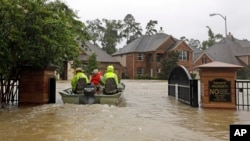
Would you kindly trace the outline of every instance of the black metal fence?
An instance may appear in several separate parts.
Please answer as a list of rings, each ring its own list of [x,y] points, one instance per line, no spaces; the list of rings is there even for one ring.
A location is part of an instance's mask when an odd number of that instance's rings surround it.
[[[236,101],[236,105],[238,110],[250,110],[250,80],[236,80],[235,83],[236,87],[235,85]]]
[[[187,85],[179,85],[178,83],[174,84],[168,84],[168,95],[175,97],[180,101],[193,107],[197,107],[199,106],[198,99],[198,81],[196,80],[190,80],[189,84]]]
[[[19,100],[19,81],[20,83],[19,79],[13,79],[9,81],[6,81],[0,77],[0,97],[1,103],[0,103],[3,107],[3,105],[8,105],[12,104],[13,105],[17,105]]]
[[[175,97],[180,101],[184,103],[188,104],[194,107],[198,107],[199,106],[198,89],[198,80],[193,80],[189,75],[189,74],[186,69],[182,66],[177,66],[179,67],[174,68],[171,73],[169,77],[168,84],[168,95],[171,96]],[[250,80],[235,80],[235,95],[236,93],[235,101],[237,109],[238,110],[250,110]]]
[[[169,77],[168,84],[168,95],[175,97],[180,101],[184,103],[188,104],[194,107],[198,107],[198,81],[196,80],[192,80],[190,75],[186,69],[186,68],[182,66],[177,66],[179,67],[174,68],[171,73]]]

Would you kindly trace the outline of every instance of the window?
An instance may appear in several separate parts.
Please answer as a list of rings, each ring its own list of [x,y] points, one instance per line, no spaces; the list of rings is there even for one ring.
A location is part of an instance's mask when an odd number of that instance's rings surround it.
[[[142,61],[143,59],[143,54],[139,53],[138,55],[137,53],[137,60]]]
[[[161,73],[161,68],[158,68],[158,73]]]
[[[152,62],[153,60],[152,54],[148,54],[147,57],[146,57],[148,62]]]
[[[162,54],[157,54],[156,57],[156,62],[160,62],[162,58]]]
[[[143,74],[143,70],[140,66],[138,69],[137,67],[137,75],[142,75]]]
[[[188,51],[182,50],[180,51],[179,52],[179,60],[184,60],[182,61],[187,60],[188,60]]]
[[[207,60],[205,56],[202,56],[202,64],[206,64],[207,62]]]

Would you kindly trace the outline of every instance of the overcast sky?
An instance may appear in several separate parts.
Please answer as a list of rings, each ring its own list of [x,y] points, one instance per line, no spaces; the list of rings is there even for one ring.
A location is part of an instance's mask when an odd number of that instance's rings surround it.
[[[240,39],[246,39],[250,40],[250,0],[60,0],[67,4],[71,8],[77,11],[78,15],[83,22],[90,20],[101,19],[105,18],[109,20],[123,20],[127,14],[132,14],[137,22],[140,23],[144,34],[146,25],[150,20],[157,20],[158,22],[156,27],[158,31],[162,26],[165,33],[171,35],[176,38],[180,39],[180,37],[184,36],[189,39],[191,38],[200,40],[201,42],[208,39],[208,30],[205,26],[209,26],[215,34],[219,33],[225,35],[225,20],[221,17],[217,15],[212,17],[208,14],[214,13],[218,13],[225,17],[226,15],[227,27],[227,33],[231,32],[235,38]]]

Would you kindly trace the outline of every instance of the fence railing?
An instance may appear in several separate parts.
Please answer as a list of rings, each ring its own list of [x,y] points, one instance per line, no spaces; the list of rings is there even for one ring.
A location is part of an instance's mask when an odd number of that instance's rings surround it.
[[[198,81],[196,80],[189,80],[189,84],[188,85],[172,84],[168,84],[168,95],[172,96],[179,100],[180,101],[189,105],[193,107],[197,107],[199,106],[198,91]]]
[[[242,110],[250,110],[250,80],[236,80],[235,82],[236,86],[235,87],[236,99],[236,103],[237,109]]]
[[[5,105],[14,104],[12,105],[18,104],[19,96],[19,79],[13,79],[9,81],[5,81],[4,79],[0,78],[0,97],[1,103],[0,103],[2,106]]]

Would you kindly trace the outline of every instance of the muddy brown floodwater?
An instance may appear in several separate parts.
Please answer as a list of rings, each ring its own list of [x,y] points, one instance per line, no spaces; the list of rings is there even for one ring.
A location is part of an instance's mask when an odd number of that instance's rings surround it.
[[[229,141],[229,124],[250,124],[250,111],[225,110],[193,108],[178,101],[174,98],[167,95],[167,81],[145,80],[121,80],[126,86],[123,96],[123,102],[117,106],[101,105],[97,104],[93,105],[85,105],[63,104],[58,91],[70,87],[70,81],[58,81],[56,85],[57,89],[56,104],[48,104],[30,107],[12,107],[5,109],[0,109],[0,140],[7,141]]]

